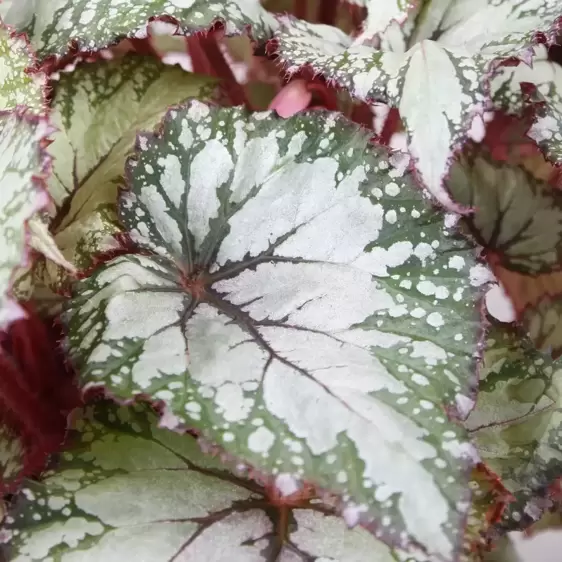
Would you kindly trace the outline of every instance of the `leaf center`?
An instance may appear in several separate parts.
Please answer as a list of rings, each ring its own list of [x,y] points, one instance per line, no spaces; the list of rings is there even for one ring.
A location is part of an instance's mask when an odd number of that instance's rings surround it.
[[[206,296],[206,287],[209,281],[205,270],[201,267],[197,266],[191,272],[182,274],[181,281],[182,288],[188,292],[194,299],[201,300]]]

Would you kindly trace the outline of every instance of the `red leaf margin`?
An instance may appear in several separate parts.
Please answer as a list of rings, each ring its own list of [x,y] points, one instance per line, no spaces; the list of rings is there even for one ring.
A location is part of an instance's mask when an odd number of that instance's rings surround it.
[[[178,19],[168,14],[150,16],[145,23],[125,34],[116,34],[114,39],[105,44],[92,48],[84,47],[79,37],[70,40],[64,54],[53,54],[41,59],[37,56],[33,72],[43,72],[49,76],[70,66],[81,60],[95,60],[103,56],[102,52],[116,46],[124,40],[130,40],[133,45],[137,45],[150,37],[150,24],[160,22],[175,25],[176,29],[171,35],[182,37],[200,36],[204,37],[214,32],[224,32],[226,28],[226,21],[224,17],[218,16],[207,26],[188,28]],[[253,41],[257,43],[258,39],[253,35],[251,25],[246,25],[243,29],[236,33],[231,34],[231,36],[247,35]],[[26,32],[22,32],[29,44],[29,37]]]

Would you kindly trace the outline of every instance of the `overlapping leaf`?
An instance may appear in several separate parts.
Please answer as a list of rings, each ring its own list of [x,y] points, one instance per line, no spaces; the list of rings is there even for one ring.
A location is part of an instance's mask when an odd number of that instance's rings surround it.
[[[415,28],[411,38],[412,44],[427,39],[435,39],[439,34],[439,30],[445,15],[451,7],[455,0],[432,0],[428,2],[423,2],[419,13],[416,17]]]
[[[472,352],[478,328],[478,313],[469,279],[472,252],[451,234],[406,179],[390,169],[384,155],[368,147],[368,135],[337,117],[319,113],[280,120],[267,113],[250,116],[238,109],[213,109],[195,102],[168,115],[161,136],[139,136],[137,157],[128,168],[132,192],[123,196],[121,218],[134,239],[152,255],[126,255],[110,261],[79,285],[66,315],[70,351],[85,383],[105,385],[115,395],[125,399],[140,393],[165,401],[174,414],[231,452],[271,474],[285,472],[337,491],[357,504],[357,516],[367,521],[380,516],[390,541],[412,536],[429,550],[448,556],[455,548],[464,506],[466,455],[471,451],[460,430],[446,420],[443,405],[470,403]],[[424,506],[429,502],[435,507],[429,520]]]
[[[5,112],[25,107],[30,112],[41,112],[44,104],[43,95],[44,77],[38,76],[32,77],[25,72],[34,61],[23,38],[15,36],[0,24],[0,112],[4,112],[0,117],[0,185],[0,238],[2,245],[0,252],[0,329],[6,326],[8,322],[20,315],[17,306],[10,302],[8,295],[12,281],[19,267],[23,265],[27,251],[25,235],[25,223],[39,209],[47,203],[47,198],[40,185],[45,165],[44,157],[41,151],[41,137],[48,132],[44,123]]]
[[[501,479],[502,484],[515,497],[515,504],[507,506],[503,524],[508,527],[520,522],[525,515],[516,506],[523,507],[535,494],[549,486],[559,474],[562,461],[562,439],[560,431],[562,412],[560,397],[562,370],[559,365],[535,350],[530,342],[522,340],[518,332],[504,326],[494,326],[489,334],[481,374],[480,390],[477,405],[466,422],[483,460]]]
[[[215,22],[221,20],[225,22],[227,34],[241,33],[250,27],[253,36],[260,39],[268,39],[276,26],[275,18],[261,7],[259,0],[158,0],[141,0],[133,3],[120,0],[54,0],[47,2],[24,1],[22,6],[18,6],[23,0],[16,0],[4,8],[6,23],[18,25],[18,30],[27,32],[31,43],[41,60],[51,56],[61,57],[67,53],[70,45],[74,43],[80,51],[98,50],[126,37],[142,36],[145,32],[144,27],[150,18],[163,16],[177,20],[180,32],[187,34],[208,29]]]
[[[448,7],[439,2],[434,16],[444,18],[439,25],[442,31],[437,42],[426,38],[434,34],[414,31],[414,36],[422,40],[403,55],[374,49],[361,44],[333,28],[294,21],[287,23],[277,36],[279,46],[278,53],[290,71],[308,65],[348,89],[357,97],[364,100],[382,100],[398,108],[403,119],[409,136],[409,149],[416,161],[420,177],[431,192],[443,202],[450,203],[448,195],[442,188],[442,179],[446,175],[452,154],[467,136],[480,140],[484,134],[484,124],[480,116],[488,97],[487,74],[498,59],[520,56],[528,58],[537,31],[543,31],[552,42],[560,10],[556,0],[530,0],[518,2],[517,7],[507,0],[493,3],[489,0],[469,1],[460,0]],[[420,18],[423,26],[427,12],[423,9]],[[437,18],[426,16],[431,21]]]
[[[323,559],[364,562],[394,562],[398,559],[384,545],[362,529],[348,530],[343,520],[335,516],[333,508],[318,502],[288,498],[285,506],[276,507],[270,500],[268,492],[256,484],[230,473],[217,460],[203,456],[194,437],[172,433],[156,428],[156,416],[140,405],[129,408],[100,403],[87,408],[82,419],[77,421],[73,447],[65,453],[57,469],[47,475],[41,483],[29,482],[15,501],[7,520],[6,533],[11,540],[4,547],[5,555],[14,562],[54,560],[89,562],[125,560],[195,562],[266,562],[274,559],[286,562],[306,562]],[[401,561],[409,558],[402,552]]]
[[[483,152],[462,156],[452,167],[446,184],[455,201],[466,207],[473,208],[472,214],[465,219],[478,242],[490,253],[494,255],[494,260],[508,268],[531,274],[558,270],[562,255],[562,195],[545,181],[539,181],[523,168],[491,160]]]
[[[169,106],[191,97],[208,97],[212,92],[214,79],[184,72],[180,68],[166,66],[152,59],[131,55],[115,61],[83,65],[71,74],[63,74],[54,94],[52,121],[59,130],[53,136],[50,152],[54,158],[53,174],[48,185],[50,194],[58,208],[58,216],[51,226],[55,239],[65,258],[79,269],[89,267],[95,254],[113,247],[112,235],[119,231],[116,213],[117,191],[124,169],[126,157],[132,149],[136,132],[140,129],[153,127],[162,117]],[[67,277],[64,270],[52,264],[48,281],[56,287]]]

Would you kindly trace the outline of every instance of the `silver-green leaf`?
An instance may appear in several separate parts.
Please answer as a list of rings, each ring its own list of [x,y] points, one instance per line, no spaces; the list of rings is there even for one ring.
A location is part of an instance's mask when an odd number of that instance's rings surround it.
[[[30,2],[26,0],[23,6],[16,6],[23,0],[8,0],[8,5],[4,9],[6,23],[17,25],[18,30],[26,32],[41,61],[51,56],[61,57],[68,53],[70,45],[74,44],[79,51],[95,51],[115,43],[120,39],[131,37],[142,37],[146,32],[145,27],[150,18],[163,17],[177,21],[180,33],[189,34],[206,30],[216,21],[224,21],[227,34],[243,33],[248,28],[256,39],[268,39],[277,26],[275,17],[262,8],[259,0],[140,0],[133,2],[118,0],[51,0],[47,2]]]
[[[269,113],[249,114],[239,109],[221,109],[194,102],[170,112],[158,135],[140,134],[137,153],[128,168],[130,190],[122,196],[121,221],[146,255],[127,254],[106,263],[78,285],[66,315],[69,349],[85,384],[102,384],[121,399],[141,394],[164,401],[179,421],[194,426],[228,451],[270,474],[286,473],[336,491],[355,504],[355,521],[381,520],[390,541],[402,545],[413,539],[446,558],[455,550],[465,509],[466,475],[471,449],[459,427],[447,420],[443,407],[464,411],[472,402],[472,360],[479,322],[476,290],[469,283],[473,252],[447,228],[406,177],[391,169],[384,153],[369,145],[369,134],[333,114],[313,113],[282,120]],[[425,515],[427,503],[434,506],[431,519]]]

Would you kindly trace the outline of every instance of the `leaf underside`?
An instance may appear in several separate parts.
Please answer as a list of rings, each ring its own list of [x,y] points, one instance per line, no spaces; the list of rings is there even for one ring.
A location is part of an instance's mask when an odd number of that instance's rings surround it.
[[[335,516],[333,507],[304,497],[297,508],[277,507],[270,501],[268,491],[253,482],[227,471],[216,458],[203,456],[195,439],[189,435],[180,435],[156,428],[157,417],[144,406],[121,407],[101,402],[87,408],[76,422],[69,450],[64,453],[56,469],[46,474],[42,482],[29,482],[13,503],[5,531],[11,538],[10,544],[4,547],[5,554],[14,562],[31,562],[47,560],[77,562],[117,561],[126,559],[155,562],[255,562],[277,560],[285,562],[306,562],[323,559],[389,562],[398,560],[387,547],[363,529],[348,530],[342,520]],[[406,553],[400,553],[400,560],[410,559]]]
[[[443,408],[471,403],[472,352],[479,325],[474,288],[467,282],[473,261],[470,249],[443,226],[437,214],[426,207],[410,181],[391,170],[383,154],[368,147],[368,135],[334,115],[317,113],[281,120],[268,113],[250,115],[238,109],[219,109],[194,102],[169,114],[159,135],[140,135],[128,172],[131,191],[123,194],[120,219],[146,255],[124,255],[105,264],[79,285],[66,315],[69,348],[84,383],[102,384],[121,399],[140,394],[164,401],[173,414],[233,454],[270,474],[287,474],[336,491],[357,505],[357,511],[367,523],[377,517],[386,522],[381,533],[398,545],[413,537],[431,551],[453,553],[464,508],[468,446],[460,428],[449,422]],[[435,508],[431,524],[421,517],[429,500]],[[419,481],[427,482],[421,495]]]
[[[249,27],[254,38],[262,40],[268,39],[276,27],[276,18],[261,7],[259,0],[170,0],[140,0],[124,9],[122,0],[54,0],[47,2],[35,2],[26,0],[24,8],[13,7],[13,14],[7,13],[5,21],[16,26],[18,30],[27,33],[34,48],[42,61],[51,56],[62,57],[68,53],[71,44],[81,51],[95,51],[113,44],[120,39],[146,36],[146,25],[150,18],[171,18],[178,23],[178,33],[189,34],[206,30],[216,21],[224,21],[227,34],[243,33]]]

